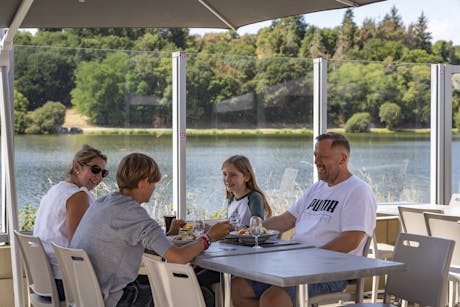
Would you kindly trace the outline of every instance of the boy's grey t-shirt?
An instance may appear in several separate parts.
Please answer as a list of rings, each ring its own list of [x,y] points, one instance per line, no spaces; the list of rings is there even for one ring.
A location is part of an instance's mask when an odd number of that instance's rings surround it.
[[[152,250],[161,256],[173,245],[166,237],[159,224],[150,217],[144,208],[130,197],[116,192],[100,198],[85,213],[73,237],[70,247],[84,249],[88,254],[94,268],[102,290],[106,306],[116,306],[122,295],[124,287],[137,278],[140,264],[145,248]]]

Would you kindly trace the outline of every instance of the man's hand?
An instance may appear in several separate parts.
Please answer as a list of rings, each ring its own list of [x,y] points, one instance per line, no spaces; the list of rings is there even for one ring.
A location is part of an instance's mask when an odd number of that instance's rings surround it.
[[[179,232],[181,227],[183,227],[186,223],[184,220],[180,219],[173,219],[171,223],[170,229],[169,230],[166,235],[169,236],[173,235],[177,235]]]
[[[216,241],[225,238],[232,228],[232,225],[227,221],[223,222],[219,222],[215,224],[210,227],[206,234],[211,241]]]

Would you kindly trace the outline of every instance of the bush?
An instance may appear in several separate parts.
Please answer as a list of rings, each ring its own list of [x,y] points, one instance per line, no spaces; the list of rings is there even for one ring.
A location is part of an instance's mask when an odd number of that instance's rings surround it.
[[[27,110],[28,108],[29,102],[25,96],[14,88],[14,129],[15,133],[20,134],[24,134],[26,129],[30,124],[30,119],[27,114]]]
[[[460,108],[459,110],[456,114],[455,112],[454,119],[455,125],[458,131],[460,132]]]
[[[386,102],[380,106],[379,113],[380,120],[385,123],[387,127],[389,130],[393,130],[397,129],[399,122],[400,124],[402,114],[401,111],[401,107],[395,103],[390,102]]]
[[[42,106],[43,107],[38,108],[31,113],[30,118],[32,122],[29,128],[26,129],[26,133],[33,134],[48,134],[55,133],[55,127],[63,124],[65,119],[65,106],[58,102],[49,101]]]
[[[369,132],[370,128],[371,119],[371,115],[367,112],[359,112],[361,113],[356,113],[351,117],[348,119],[345,125],[345,131],[348,132],[352,133]]]
[[[36,213],[38,209],[38,208],[34,207],[30,204],[26,204],[23,208],[19,209],[19,213],[18,214],[20,221],[20,231],[33,231],[35,221]]]

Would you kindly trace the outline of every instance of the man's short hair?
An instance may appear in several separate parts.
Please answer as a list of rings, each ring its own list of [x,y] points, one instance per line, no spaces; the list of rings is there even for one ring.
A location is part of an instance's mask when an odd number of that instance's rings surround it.
[[[332,140],[331,147],[331,148],[338,147],[343,147],[349,154],[350,152],[350,145],[348,139],[343,135],[338,133],[332,132],[327,132],[316,137],[317,142],[318,141],[326,140],[328,139]]]
[[[133,189],[138,187],[138,183],[143,179],[148,178],[149,183],[155,183],[161,180],[161,174],[158,166],[156,162],[150,157],[144,154],[140,153],[133,153],[124,157],[121,161],[118,167],[116,177],[118,187],[121,192],[123,188],[124,189]]]

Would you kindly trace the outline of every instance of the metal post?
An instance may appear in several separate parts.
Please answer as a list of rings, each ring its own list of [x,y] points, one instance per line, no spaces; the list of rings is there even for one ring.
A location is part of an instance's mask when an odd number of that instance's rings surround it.
[[[431,169],[430,182],[430,202],[436,204],[447,204],[451,196],[452,154],[451,144],[452,138],[452,108],[451,85],[451,74],[450,65],[440,64],[433,64],[431,67],[431,137],[430,143],[431,149],[431,158],[430,165]]]
[[[174,52],[172,55],[173,105],[173,205],[179,218],[186,219],[186,54],[183,52]]]
[[[314,71],[313,80],[314,95],[313,100],[313,149],[316,142],[316,137],[323,133],[327,132],[327,63],[327,59],[319,58],[313,59],[313,67]],[[318,178],[317,172],[313,171],[313,182],[317,182]]]
[[[3,222],[8,226],[7,230],[10,240],[11,258],[13,278],[13,285],[15,306],[19,307],[23,306],[22,275],[21,259],[13,236],[14,230],[18,229],[17,204],[14,164],[14,135],[13,106],[12,96],[13,84],[10,79],[12,76],[9,72],[9,64],[13,57],[10,47],[3,49],[3,43],[0,47],[0,111],[1,133],[2,180],[2,204],[6,211],[6,218]]]

